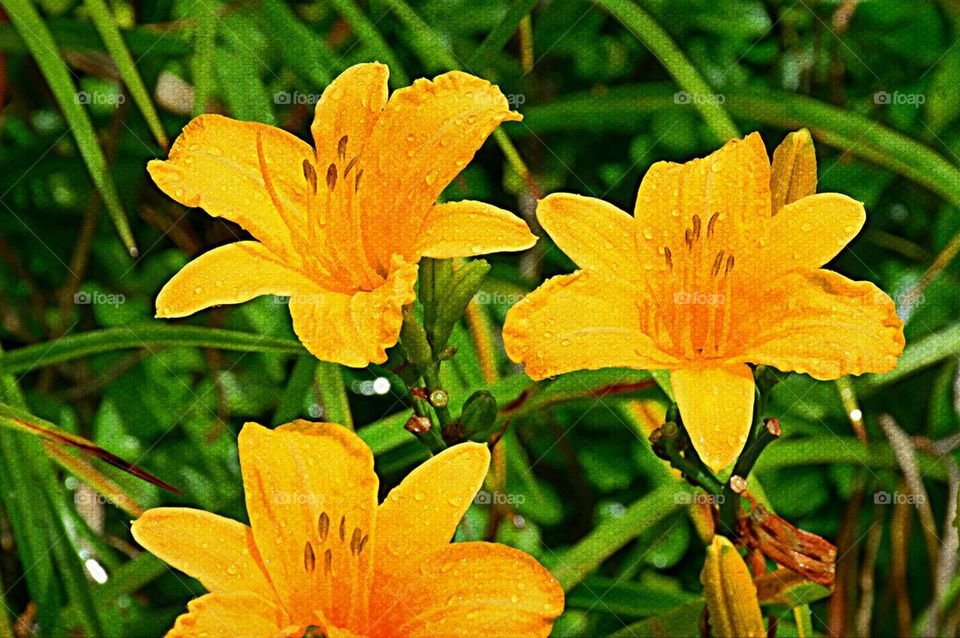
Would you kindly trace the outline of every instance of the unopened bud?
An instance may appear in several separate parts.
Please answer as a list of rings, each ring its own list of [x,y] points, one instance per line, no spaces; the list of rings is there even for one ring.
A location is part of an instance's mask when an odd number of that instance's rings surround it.
[[[424,434],[430,431],[432,424],[429,418],[424,416],[412,415],[405,425],[405,429],[415,435]]]
[[[443,390],[438,388],[431,393],[429,397],[430,403],[435,407],[442,408],[447,406],[449,399],[448,394]]]
[[[747,480],[739,475],[734,475],[730,477],[729,484],[730,488],[734,493],[738,494],[742,494],[746,490],[747,486]]]

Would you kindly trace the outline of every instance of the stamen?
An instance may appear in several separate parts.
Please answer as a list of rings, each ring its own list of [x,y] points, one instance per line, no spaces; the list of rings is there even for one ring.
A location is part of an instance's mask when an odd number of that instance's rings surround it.
[[[711,217],[708,222],[707,231],[707,237],[709,238],[713,236],[714,230],[717,220],[719,216],[719,212],[715,212]]]
[[[321,542],[325,542],[327,538],[329,532],[330,520],[328,514],[324,511],[319,517],[318,526],[319,538]]]
[[[304,159],[302,165],[304,176],[312,191],[315,195],[317,188],[317,174],[312,164],[308,160]]]
[[[357,556],[359,557],[363,550],[366,544],[369,539],[369,535],[364,535],[360,541],[358,545],[357,552]]]
[[[312,574],[315,569],[315,564],[316,560],[313,548],[310,542],[307,541],[304,548],[304,563],[305,569],[308,574]]]
[[[351,170],[359,159],[359,155],[352,158],[345,168],[343,173],[344,179],[348,176]]]
[[[720,267],[722,263],[724,252],[725,251],[721,250],[717,253],[711,271],[711,275],[715,277],[719,272]]]
[[[694,241],[699,240],[701,227],[701,221],[699,215],[694,215],[692,219],[692,233]]]
[[[664,253],[666,264],[668,269],[672,271],[673,267],[672,260],[672,254],[669,247],[664,246]]]
[[[685,232],[685,238],[684,240],[688,248],[688,249],[692,249],[693,245],[693,239],[692,230],[688,228]]]
[[[361,169],[360,169],[357,174],[355,180],[355,192],[359,191],[360,180],[365,170]]]
[[[342,161],[345,157],[346,153],[346,149],[348,141],[348,135],[343,135],[345,136],[341,137],[338,143],[338,156]]]
[[[359,550],[360,543],[362,538],[362,534],[359,528],[355,528],[352,535],[350,546],[352,554],[357,555]]]
[[[326,549],[324,553],[324,568],[325,574],[329,576],[332,572],[332,549]]]
[[[725,270],[725,274],[729,274],[732,270],[734,266],[734,256],[730,255],[727,259]]]
[[[336,165],[333,163],[331,163],[328,168],[326,180],[327,182],[329,192],[330,191],[334,190],[337,181],[338,175]]]
[[[345,541],[345,514],[341,519],[340,523],[339,532],[339,536],[341,541]]]

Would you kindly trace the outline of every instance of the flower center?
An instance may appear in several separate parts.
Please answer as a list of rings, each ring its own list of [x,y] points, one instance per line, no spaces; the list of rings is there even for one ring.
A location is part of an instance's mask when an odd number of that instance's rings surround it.
[[[672,291],[672,298],[661,299],[658,311],[648,318],[644,327],[648,334],[655,335],[660,343],[684,358],[710,358],[722,356],[730,337],[733,300],[731,293],[736,260],[731,245],[731,235],[718,233],[722,220],[720,212],[716,212],[704,223],[699,214],[693,214],[678,246],[663,245],[660,251],[664,255],[666,285],[660,289]]]

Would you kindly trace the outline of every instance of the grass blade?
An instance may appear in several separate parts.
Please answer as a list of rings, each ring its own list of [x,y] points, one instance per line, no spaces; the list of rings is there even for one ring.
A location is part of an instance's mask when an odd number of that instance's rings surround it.
[[[516,31],[524,17],[528,16],[539,0],[516,0],[511,6],[500,22],[494,27],[467,61],[465,66],[472,69],[480,68],[489,63],[491,58],[504,47]]]
[[[289,6],[279,0],[261,0],[260,5],[260,14],[264,22],[265,34],[275,42],[280,43],[279,52],[284,62],[302,78],[313,83],[317,89],[330,83],[332,73],[339,70],[340,64],[321,37],[300,21]]]
[[[196,11],[197,29],[194,35],[194,54],[191,59],[191,70],[195,89],[194,100],[194,115],[200,115],[206,111],[206,107],[212,93],[213,83],[213,69],[216,40],[216,19],[213,6],[205,2],[200,2],[195,5]]]
[[[68,432],[23,410],[4,403],[0,403],[0,427],[28,433],[50,443],[78,450],[90,456],[95,457],[125,472],[154,485],[175,493],[180,493],[176,488],[142,469],[124,460],[84,438]]]
[[[118,26],[104,0],[85,0],[85,5],[109,53],[117,65],[121,76],[134,101],[141,112],[156,141],[164,149],[169,148],[169,141],[160,121],[158,114],[132,57],[121,35]]]
[[[5,373],[20,373],[30,370],[96,354],[124,349],[170,347],[195,347],[247,352],[269,352],[304,355],[309,354],[298,341],[235,331],[189,326],[158,326],[151,323],[138,326],[103,329],[66,337],[53,342],[41,343],[14,350],[0,355],[0,369]]]
[[[390,67],[394,85],[405,86],[410,83],[409,77],[403,69],[399,61],[373,23],[356,5],[352,0],[331,0],[332,5],[350,25],[358,37],[366,46],[374,57],[378,57]]]
[[[139,253],[105,158],[89,116],[79,100],[79,94],[66,65],[59,55],[57,45],[45,23],[30,0],[7,0],[3,6],[39,67],[68,123],[87,168],[124,245],[131,255],[136,257]]]
[[[597,0],[597,4],[603,8],[635,35],[654,56],[658,58],[665,68],[687,94],[695,107],[715,134],[717,141],[723,143],[740,135],[738,129],[719,100],[705,99],[715,93],[697,69],[693,66],[667,32],[645,11],[629,0]]]

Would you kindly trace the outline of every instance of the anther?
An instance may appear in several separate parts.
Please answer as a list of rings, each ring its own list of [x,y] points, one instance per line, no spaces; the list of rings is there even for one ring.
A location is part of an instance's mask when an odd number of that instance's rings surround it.
[[[700,236],[701,226],[701,221],[699,215],[694,215],[692,219],[692,233],[694,241],[698,240]]]
[[[352,158],[347,165],[344,170],[343,174],[345,179],[347,177],[352,169],[359,159],[359,155]]]
[[[364,171],[361,167],[357,173],[355,180],[355,192],[359,190],[360,180],[364,172]]]
[[[711,217],[708,222],[707,231],[707,236],[708,238],[712,237],[717,220],[719,216],[719,212],[715,212]]]
[[[325,574],[330,575],[332,572],[332,549],[326,549],[324,553],[324,568]]]
[[[305,570],[308,574],[312,574],[315,569],[315,564],[316,560],[313,548],[310,542],[307,541],[304,548],[304,564]]]
[[[331,163],[328,168],[326,180],[327,182],[328,188],[330,191],[334,190],[337,181],[338,175],[336,165],[333,163]]]
[[[717,253],[711,271],[711,276],[716,276],[719,272],[719,270],[723,260],[724,253],[723,249]]]
[[[321,542],[325,542],[329,532],[330,520],[328,515],[326,512],[322,512],[319,517],[318,526],[319,538]]]
[[[725,274],[727,274],[731,272],[734,266],[734,257],[735,256],[731,255],[727,258],[725,270]]]
[[[685,231],[685,238],[684,240],[688,248],[688,249],[692,249],[693,243],[693,239],[692,230],[688,228]]]
[[[346,525],[345,520],[345,515],[341,517],[339,532],[339,536],[341,541],[345,541],[345,529]]]
[[[308,160],[304,159],[302,164],[303,174],[313,193],[316,193],[317,187],[317,174],[312,164]]]
[[[362,534],[359,528],[355,528],[353,532],[350,545],[351,553],[357,555],[359,550],[361,539],[362,541]]]
[[[668,269],[672,270],[672,254],[669,248],[665,246],[664,249],[664,253],[666,264]]]
[[[346,153],[346,149],[348,141],[348,135],[342,136],[338,142],[338,156],[341,160],[345,158]]]

